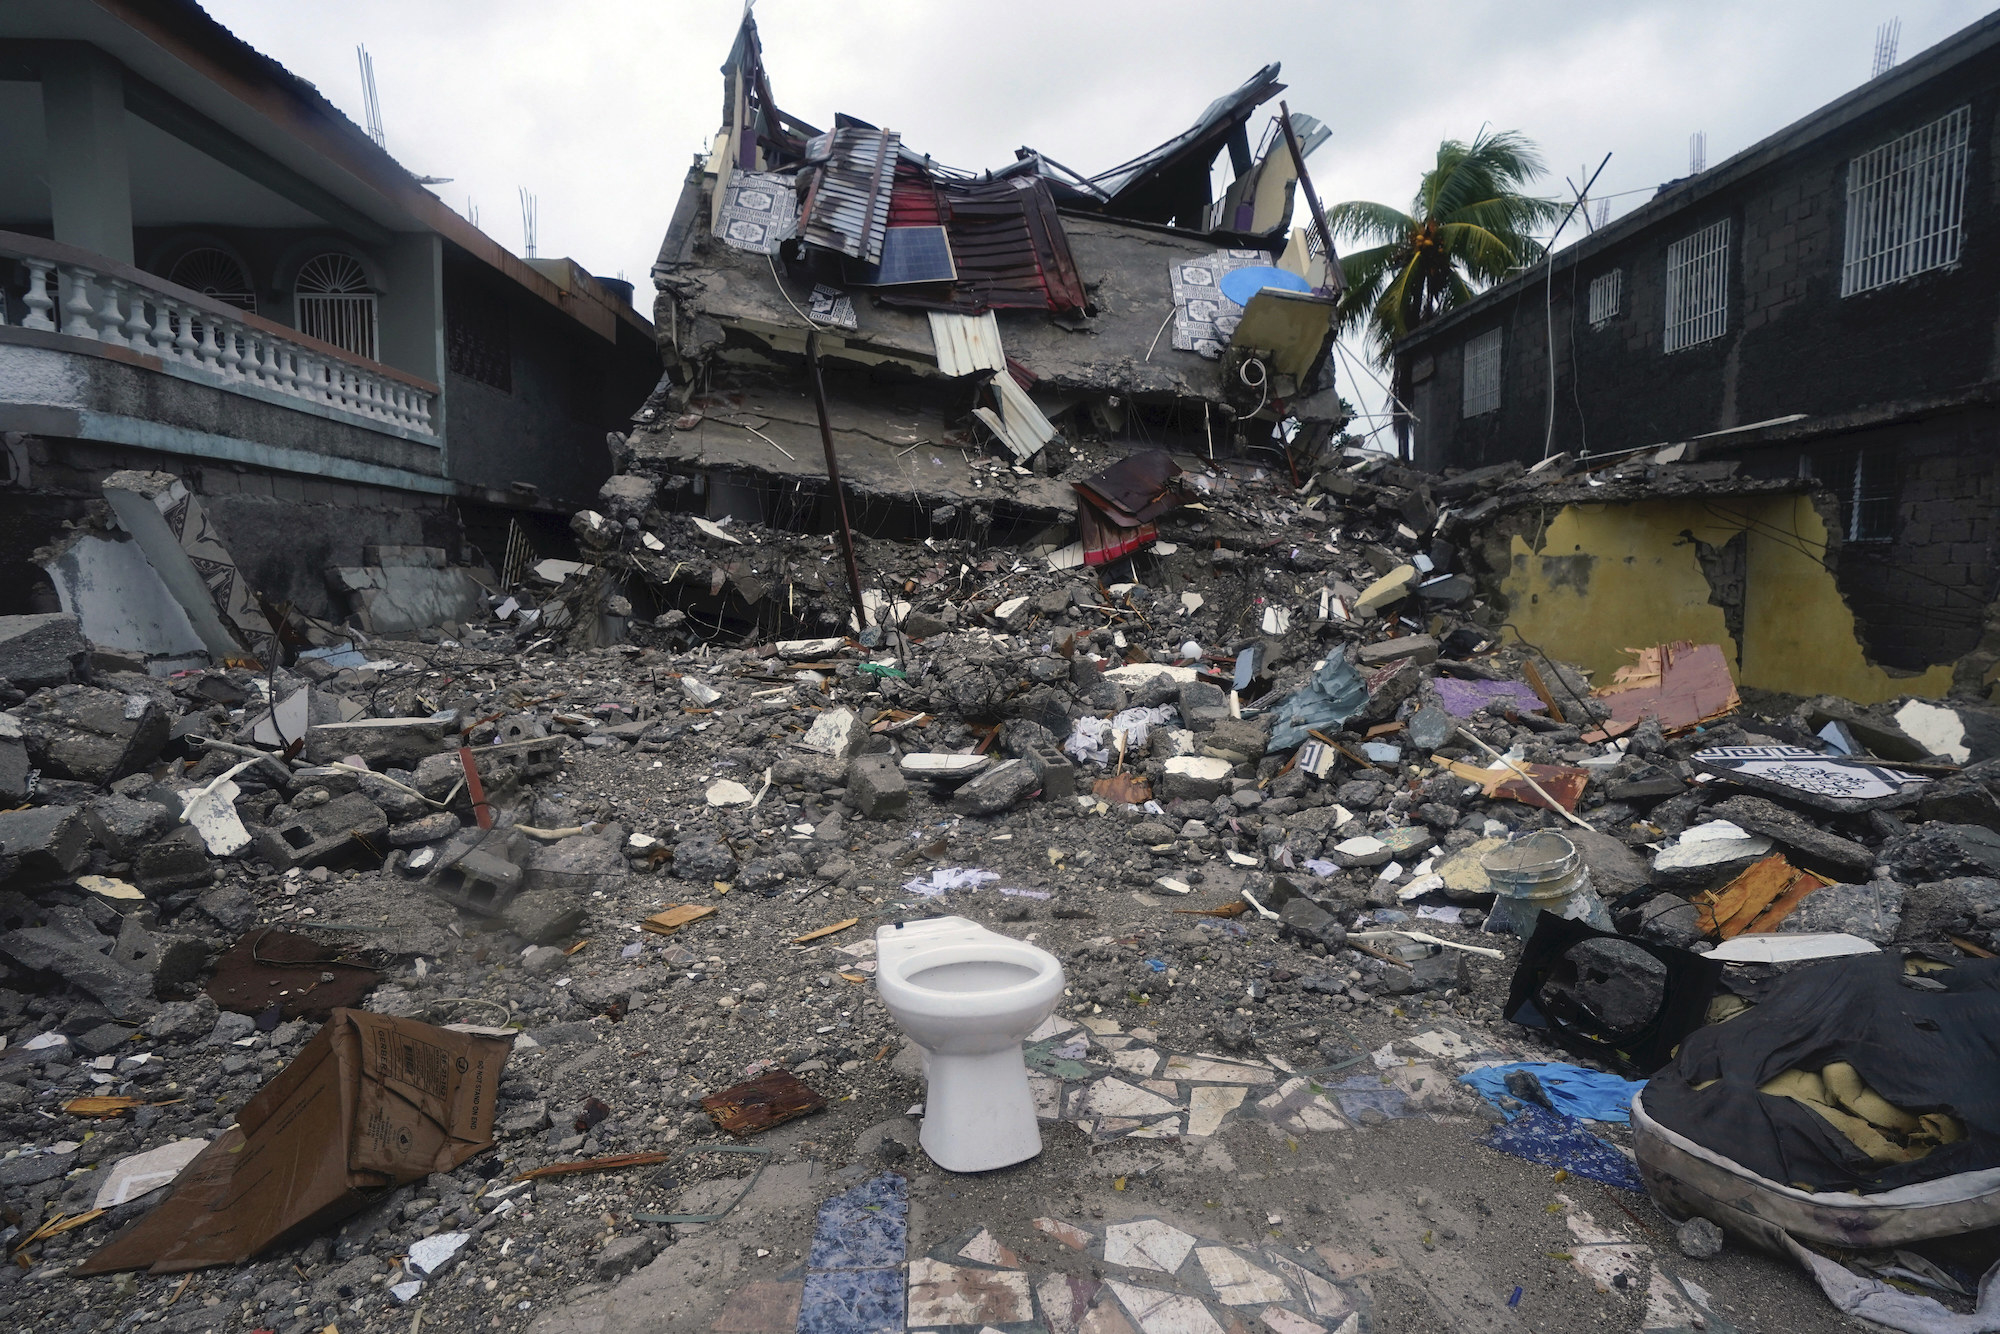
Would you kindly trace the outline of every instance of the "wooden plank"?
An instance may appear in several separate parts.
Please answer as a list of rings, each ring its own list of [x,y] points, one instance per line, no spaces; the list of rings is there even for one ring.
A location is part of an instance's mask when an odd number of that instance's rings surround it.
[[[671,904],[663,910],[643,920],[640,924],[643,930],[658,934],[670,934],[717,911],[715,905]]]
[[[858,917],[852,917],[811,931],[793,939],[793,944],[804,944],[827,937],[857,925],[860,920]]]
[[[1555,701],[1535,663],[1530,659],[1524,659],[1523,664],[1526,682],[1543,703],[1550,718],[1558,724],[1566,724],[1566,718]]]
[[[1744,933],[1773,931],[1809,894],[1831,883],[1791,865],[1782,854],[1774,854],[1755,863],[1722,888],[1692,897],[1698,911],[1698,923],[1704,932],[1726,941]]]

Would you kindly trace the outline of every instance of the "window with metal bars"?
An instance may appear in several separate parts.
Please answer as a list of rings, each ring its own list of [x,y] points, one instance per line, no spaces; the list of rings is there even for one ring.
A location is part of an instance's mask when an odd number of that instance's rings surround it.
[[[1501,395],[1501,352],[1502,330],[1494,329],[1466,341],[1463,352],[1462,416],[1467,418],[1495,410],[1499,407]]]
[[[1965,107],[1853,159],[1849,165],[1841,295],[1852,295],[1956,262],[1960,251],[1971,108]]]
[[[445,306],[448,370],[502,392],[512,393],[511,342],[508,312],[504,302],[475,287],[447,281]]]
[[[1725,219],[1670,245],[1667,251],[1664,350],[1673,353],[1723,335],[1727,326],[1729,220]]]
[[[1622,269],[1615,269],[1591,281],[1588,290],[1588,319],[1593,328],[1601,328],[1621,312],[1622,298]]]
[[[1805,472],[1824,481],[1836,495],[1845,541],[1863,543],[1888,542],[1895,538],[1900,496],[1900,479],[1896,452],[1889,446],[1873,446],[1839,451],[1803,461]]]
[[[370,360],[378,360],[378,343],[376,295],[370,287],[361,264],[351,256],[335,252],[316,256],[301,267],[294,287],[297,327],[301,333]]]

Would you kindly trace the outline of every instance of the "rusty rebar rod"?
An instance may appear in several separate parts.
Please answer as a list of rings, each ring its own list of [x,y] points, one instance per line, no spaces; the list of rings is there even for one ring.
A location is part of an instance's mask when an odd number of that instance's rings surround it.
[[[1298,181],[1305,196],[1324,251],[1328,281],[1326,285],[1338,294],[1345,289],[1346,284],[1323,208],[1311,180],[1285,102],[1280,101],[1280,124],[1298,173]]]
[[[807,333],[807,355],[829,483],[835,500],[842,545],[856,617],[857,631],[867,629],[868,615],[864,604],[851,527],[834,446],[827,399],[820,362],[817,329]]]

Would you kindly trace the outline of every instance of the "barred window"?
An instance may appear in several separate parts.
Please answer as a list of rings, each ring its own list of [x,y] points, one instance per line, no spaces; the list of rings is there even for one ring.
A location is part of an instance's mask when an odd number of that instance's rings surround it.
[[[1495,329],[1466,341],[1463,354],[1462,416],[1467,418],[1495,410],[1499,407],[1501,394],[1501,330]]]
[[[1588,318],[1593,328],[1600,328],[1621,313],[1622,295],[1622,268],[1602,275],[1591,282],[1588,289]]]
[[[511,343],[506,303],[475,287],[446,284],[446,321],[448,368],[453,373],[506,393],[512,393]]]
[[[1725,219],[1672,244],[1667,251],[1664,351],[1670,354],[1723,335],[1727,326],[1729,220]]]
[[[1963,108],[1853,159],[1849,165],[1841,295],[1848,296],[1956,262],[1960,251],[1970,117],[1970,107]]]
[[[1804,471],[1823,480],[1837,498],[1844,538],[1850,542],[1886,542],[1894,539],[1900,498],[1900,482],[1897,455],[1891,446],[1871,446],[1833,452],[1816,459],[1802,460]]]

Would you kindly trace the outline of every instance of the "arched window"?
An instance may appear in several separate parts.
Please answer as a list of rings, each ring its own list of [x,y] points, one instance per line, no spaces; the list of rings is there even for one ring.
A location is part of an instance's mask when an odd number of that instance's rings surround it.
[[[301,266],[295,285],[296,319],[300,332],[371,360],[377,359],[377,299],[358,260],[341,253],[323,253]]]
[[[256,312],[257,300],[249,274],[241,263],[225,251],[212,247],[197,247],[184,253],[174,262],[167,277],[170,282],[252,313]]]

